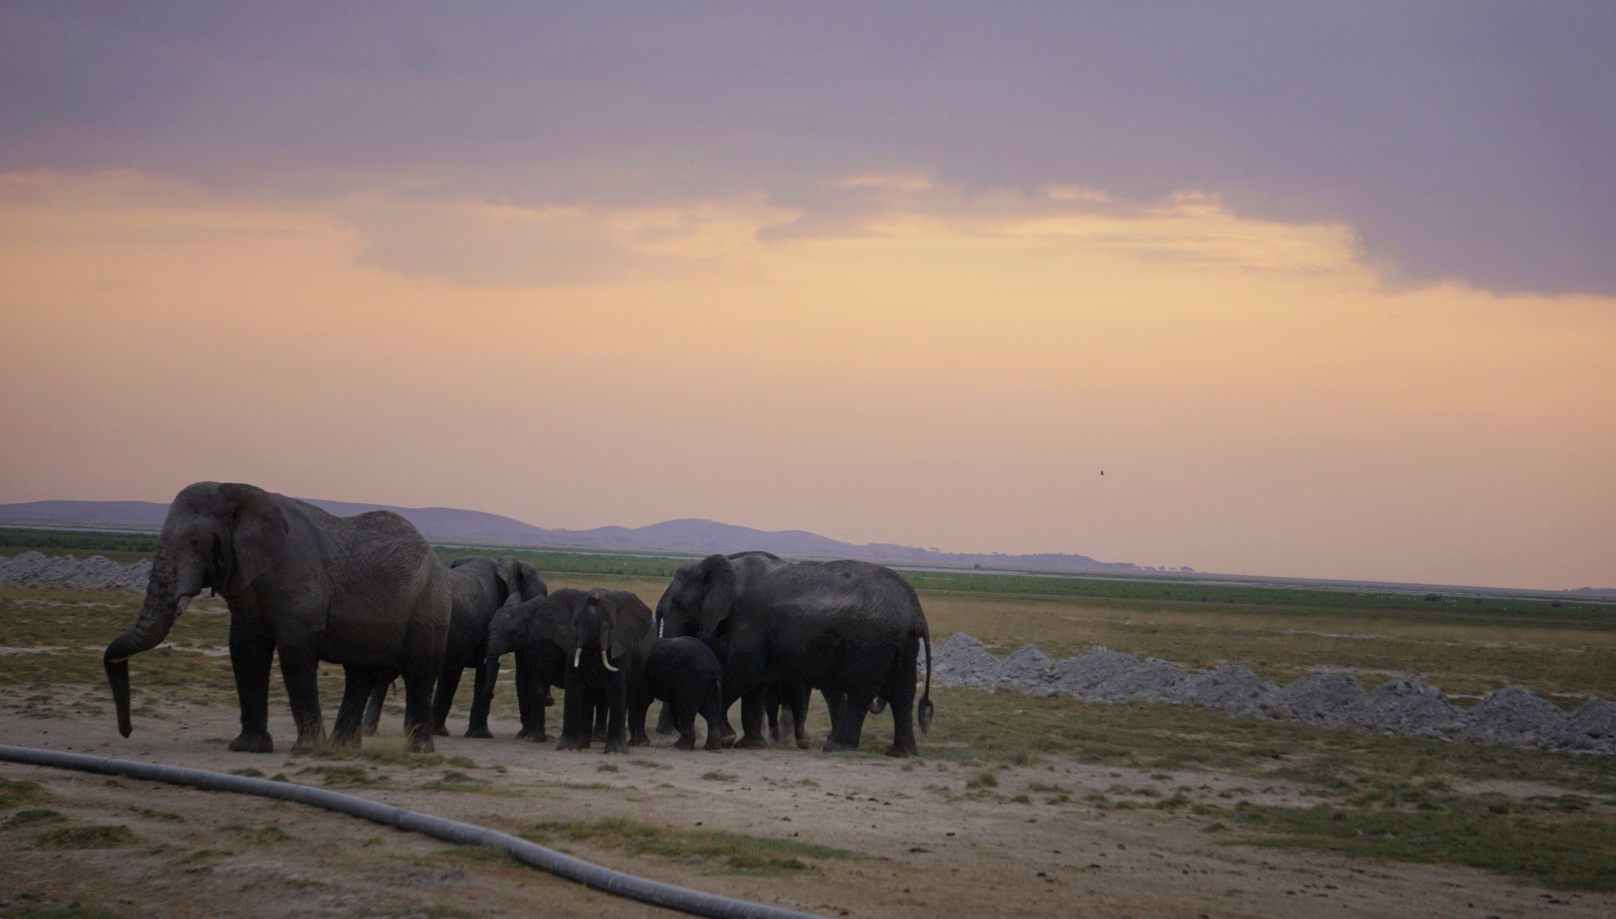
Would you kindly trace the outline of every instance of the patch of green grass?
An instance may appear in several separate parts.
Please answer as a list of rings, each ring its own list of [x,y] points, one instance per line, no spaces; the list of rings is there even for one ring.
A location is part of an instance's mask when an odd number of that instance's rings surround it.
[[[184,822],[184,818],[178,814],[136,806],[129,808],[130,812],[147,819],[168,822]]]
[[[612,576],[669,579],[679,566],[700,556],[684,557],[655,557],[640,555],[591,552],[539,551],[516,549],[508,547],[481,547],[480,554],[511,555],[533,564],[545,577],[552,591],[558,586],[552,575],[608,575]],[[445,564],[468,553],[468,547],[434,547]]]
[[[133,844],[138,840],[126,826],[86,825],[82,826],[71,826],[45,832],[36,837],[35,844],[39,848],[60,850],[117,848]]]
[[[450,758],[438,754],[412,752],[401,746],[391,747],[373,742],[371,746],[359,748],[331,745],[317,747],[308,751],[305,755],[312,759],[364,762],[380,765],[399,766],[417,769],[435,769],[447,765],[456,765],[462,768],[478,768],[474,762],[465,757],[453,757],[460,762],[451,762]]]
[[[559,839],[588,843],[602,848],[622,849],[631,853],[657,855],[689,863],[717,862],[725,872],[771,875],[813,871],[814,867],[803,859],[857,859],[859,854],[846,850],[783,839],[777,839],[706,830],[678,830],[614,818],[595,821],[552,822],[536,824],[532,839],[543,844]]]
[[[737,777],[733,774],[725,772],[721,770],[711,770],[700,777],[705,780],[723,782],[731,782],[736,781]]]
[[[362,765],[324,765],[310,767],[299,770],[296,775],[312,775],[320,778],[324,785],[330,787],[371,787],[387,784],[389,780],[384,776],[374,774]]]
[[[1061,697],[1033,697],[1011,692],[986,693],[954,687],[933,687],[940,714],[922,755],[959,764],[973,759],[1007,763],[1026,750],[1066,755],[1085,763],[1178,771],[1195,770],[1281,778],[1326,790],[1351,788],[1358,778],[1379,776],[1395,783],[1416,779],[1524,781],[1561,786],[1568,792],[1608,796],[1616,793],[1616,757],[1589,756],[1408,736],[1375,734],[1348,728],[1332,729],[1281,721],[1232,716],[1218,710],[1188,706],[1087,703]]]
[[[272,824],[256,827],[244,824],[229,824],[222,828],[232,833],[246,841],[258,845],[267,845],[282,842],[292,841],[296,838],[287,833],[277,825]]]
[[[62,905],[54,905],[43,896],[31,891],[24,891],[8,897],[10,901],[4,912],[6,919],[121,919],[120,915],[84,905],[77,901]]]
[[[0,828],[7,829],[17,829],[49,823],[65,822],[67,818],[55,810],[40,808],[27,808],[19,811],[3,824]]]
[[[424,789],[443,791],[466,792],[476,792],[487,791],[490,787],[490,783],[486,780],[474,777],[453,769],[443,772],[442,778],[422,785]]]
[[[1487,808],[1461,805],[1421,810],[1319,807],[1306,809],[1257,806],[1238,808],[1235,813],[1244,826],[1270,831],[1277,836],[1245,840],[1252,844],[1276,847],[1302,846],[1361,857],[1462,864],[1559,889],[1601,891],[1616,890],[1616,825],[1608,821],[1552,819],[1495,813]]]
[[[265,773],[255,768],[247,767],[230,770],[229,774],[246,777],[259,778],[265,777]]]
[[[199,863],[217,857],[232,855],[231,851],[227,850],[199,849],[173,861],[174,866]]]
[[[38,802],[46,797],[38,783],[27,780],[11,780],[0,776],[0,810],[10,809],[25,803]]]
[[[72,554],[81,560],[98,554],[126,566],[142,559],[154,558],[158,537],[154,534],[101,531],[0,528],[0,556],[13,557],[26,551],[38,551],[49,556]]]
[[[443,852],[435,854],[435,858],[462,860],[485,864],[522,864],[519,860],[504,850],[474,845],[456,845]]]

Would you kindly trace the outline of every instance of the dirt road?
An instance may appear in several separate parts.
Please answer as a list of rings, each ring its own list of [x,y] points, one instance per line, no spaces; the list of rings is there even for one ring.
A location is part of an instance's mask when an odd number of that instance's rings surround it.
[[[496,740],[442,738],[429,768],[393,756],[384,760],[228,753],[223,746],[236,730],[235,709],[172,706],[138,716],[131,739],[119,738],[101,687],[85,687],[77,694],[35,699],[0,714],[0,739],[7,743],[224,771],[250,769],[519,834],[541,822],[615,818],[684,830],[713,830],[808,842],[850,851],[855,858],[805,858],[809,871],[760,876],[728,872],[722,864],[600,848],[587,840],[550,843],[580,857],[663,881],[831,916],[995,917],[1000,916],[1189,917],[1521,916],[1600,917],[1616,915],[1616,895],[1548,892],[1471,869],[1364,861],[1240,844],[1241,830],[1193,812],[1195,801],[1227,806],[1232,799],[1306,803],[1297,790],[1218,775],[1125,770],[1053,760],[994,770],[929,760],[777,750],[681,753],[665,740],[626,756],[564,752],[514,739],[515,724],[494,723]],[[0,778],[40,786],[0,814],[0,915],[72,903],[124,917],[299,916],[664,915],[496,857],[299,805],[95,775],[0,764]],[[74,838],[102,840],[109,848],[73,848],[49,830],[103,828]],[[1101,809],[1084,797],[1095,792],[1138,800],[1137,809]],[[272,709],[271,730],[283,750],[295,735],[288,715]],[[1166,811],[1149,806],[1177,793],[1189,804]],[[397,748],[397,738],[382,737],[373,749]]]

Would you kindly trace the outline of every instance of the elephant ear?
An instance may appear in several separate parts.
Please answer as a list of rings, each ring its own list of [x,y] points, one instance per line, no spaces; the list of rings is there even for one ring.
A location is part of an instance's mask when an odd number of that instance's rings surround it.
[[[653,630],[653,613],[635,594],[623,591],[615,591],[609,596],[615,610],[610,651],[610,656],[616,659],[635,650]]]
[[[705,641],[711,641],[730,615],[735,598],[736,578],[734,568],[729,559],[719,553],[702,560],[699,566],[705,585],[699,617],[699,637]]]
[[[567,592],[564,591],[533,602],[529,632],[530,638],[535,642],[548,639],[570,655],[577,644],[573,620],[573,604],[567,600]]]
[[[512,596],[521,598],[521,580],[522,576],[517,559],[509,555],[499,557],[495,562],[497,575],[505,591],[505,596],[501,603],[508,601]]]
[[[252,583],[277,564],[285,551],[289,522],[275,495],[251,485],[225,483],[220,486],[220,494],[233,509],[230,521],[232,566],[231,577],[238,584],[244,586]]]
[[[502,556],[498,561],[499,575],[506,585],[509,592],[523,602],[548,595],[548,588],[533,565],[511,556]]]

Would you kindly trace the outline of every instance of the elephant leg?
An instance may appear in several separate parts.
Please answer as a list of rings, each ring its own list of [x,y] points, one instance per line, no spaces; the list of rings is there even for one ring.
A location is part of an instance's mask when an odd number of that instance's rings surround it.
[[[362,721],[362,733],[367,736],[374,736],[378,731],[381,712],[393,680],[389,679],[378,679],[371,692],[366,705]]]
[[[820,689],[820,694],[826,705],[830,721],[833,728],[845,718],[847,704],[845,693],[839,690]],[[804,699],[805,708],[811,698],[811,690],[805,690]],[[799,741],[799,746],[807,748],[807,741],[805,737]]]
[[[736,698],[725,695],[720,704],[720,734],[721,742],[724,747],[733,747],[736,743],[737,735],[728,717],[728,712]]]
[[[593,710],[593,725],[591,735],[593,740],[604,741],[609,739],[608,729],[609,711],[609,705],[604,695],[598,695]]]
[[[491,697],[474,693],[466,737],[471,738],[491,738],[492,735],[487,725]],[[474,670],[475,681],[473,685],[481,685],[485,672],[485,665],[479,663]],[[436,699],[434,705],[436,711],[437,704]],[[452,692],[449,697],[452,701]],[[441,719],[437,724],[442,724]]]
[[[674,711],[674,718],[678,734],[678,738],[674,745],[676,749],[688,751],[695,749],[694,721],[694,711],[681,706]],[[711,738],[711,727],[708,732]]]
[[[516,659],[516,686],[519,714],[522,727],[518,734],[519,738],[536,742],[548,742],[551,738],[546,734],[544,712],[547,686],[543,683],[538,661],[519,654]]]
[[[916,644],[910,641],[904,653],[900,653],[899,659],[882,693],[891,707],[894,729],[894,743],[885,751],[888,756],[901,757],[917,755],[918,751],[914,729],[914,715]]]
[[[405,694],[405,733],[408,749],[413,752],[429,753],[434,751],[430,719],[433,689],[437,674],[429,670],[416,669],[404,672]]]
[[[676,733],[673,715],[670,707],[665,701],[661,707],[658,721],[656,727],[656,733],[663,735],[668,735]]]
[[[588,692],[581,681],[575,681],[569,674],[563,696],[563,726],[556,750],[588,750],[591,738],[591,727],[590,720],[594,710],[593,701],[586,698]]]
[[[611,680],[604,693],[607,712],[606,736],[604,753],[627,753],[628,749],[625,739],[627,696],[626,674],[619,674],[616,679]]]
[[[781,697],[783,690],[782,684],[771,684],[765,691],[764,705],[768,739],[773,743],[778,744],[782,738],[781,727],[779,719],[781,708]],[[743,702],[743,722],[744,718],[744,700]]]
[[[645,721],[652,700],[647,689],[639,688],[631,693],[627,715],[629,746],[649,745],[649,739],[645,730]]]
[[[454,696],[463,674],[463,667],[457,665],[445,664],[438,678],[432,702],[431,731],[435,736],[450,736],[445,723],[452,705]]]
[[[293,717],[298,729],[298,737],[292,752],[308,751],[323,744],[326,739],[318,692],[318,657],[311,642],[310,646],[279,647],[280,666]]]
[[[367,704],[377,687],[385,687],[391,676],[372,669],[344,665],[345,683],[344,694],[339,707],[331,736],[333,745],[358,748],[360,742],[360,733]]]
[[[768,738],[763,732],[765,690],[760,687],[742,695],[742,716],[744,735],[736,744],[737,748],[750,749],[766,748],[770,746]]]
[[[841,718],[835,722],[831,736],[822,749],[826,752],[854,751],[858,749],[864,719],[869,709],[872,696],[848,693]]]
[[[701,707],[701,712],[707,728],[707,738],[703,748],[708,751],[719,751],[723,749],[722,722],[720,707],[721,701],[719,693],[715,687],[709,694]],[[690,717],[692,733],[694,718]]]
[[[806,732],[806,723],[808,707],[811,696],[811,688],[806,685],[796,685],[791,688],[792,692],[788,699],[789,705],[789,712],[792,722],[792,735],[797,747],[801,749],[808,749],[809,745]]]
[[[273,751],[273,742],[267,730],[268,687],[274,652],[273,642],[266,637],[247,635],[232,623],[229,641],[232,668],[237,688],[240,707],[241,733],[229,743],[229,750],[236,752],[268,753]]]

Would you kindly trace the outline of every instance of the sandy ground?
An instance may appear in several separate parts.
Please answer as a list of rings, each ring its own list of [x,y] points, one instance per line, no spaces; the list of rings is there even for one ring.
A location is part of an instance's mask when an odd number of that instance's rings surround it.
[[[1238,844],[1239,829],[1212,830],[1219,819],[1178,810],[1098,810],[1082,796],[1124,785],[1226,806],[1233,800],[1304,802],[1295,790],[1211,774],[1163,774],[1083,765],[1057,759],[995,771],[999,784],[982,797],[967,797],[967,781],[983,770],[951,763],[782,749],[715,753],[675,751],[667,738],[625,756],[562,752],[515,739],[516,724],[493,722],[496,739],[438,738],[439,754],[470,757],[478,769],[441,764],[433,769],[276,753],[232,755],[223,748],[237,726],[235,709],[167,706],[158,714],[138,714],[132,738],[120,739],[100,687],[84,687],[81,704],[58,696],[0,714],[0,742],[222,771],[245,769],[321,785],[312,767],[360,763],[379,783],[340,791],[517,833],[540,821],[622,817],[653,824],[795,839],[856,851],[857,860],[814,860],[814,873],[760,877],[576,843],[557,845],[573,855],[667,882],[830,916],[984,917],[988,916],[1213,917],[1616,916],[1616,895],[1556,893],[1465,868],[1375,862]],[[123,916],[631,916],[672,914],[611,897],[503,859],[478,858],[446,843],[295,804],[87,774],[0,763],[0,777],[39,782],[49,799],[27,807],[49,807],[76,824],[125,825],[135,840],[118,848],[60,851],[37,848],[30,828],[0,828],[0,917],[20,903],[63,905],[73,901]],[[489,782],[475,793],[423,789],[450,768]],[[283,751],[295,735],[288,715],[272,708],[271,729]],[[1071,800],[1049,803],[1057,793],[1029,790],[1030,785],[1057,787]]]

